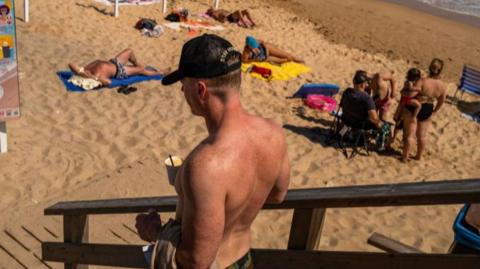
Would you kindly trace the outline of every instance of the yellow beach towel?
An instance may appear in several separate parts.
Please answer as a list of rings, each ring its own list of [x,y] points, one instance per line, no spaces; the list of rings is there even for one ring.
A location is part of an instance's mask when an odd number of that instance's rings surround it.
[[[298,77],[301,74],[310,72],[311,70],[310,68],[302,64],[291,62],[284,63],[280,65],[276,65],[266,62],[252,62],[250,63],[244,63],[241,68],[243,72],[247,72],[248,69],[253,65],[266,68],[272,70],[272,77],[269,79],[263,78],[260,74],[254,73],[249,73],[254,77],[261,79],[265,81],[274,80],[287,80]]]

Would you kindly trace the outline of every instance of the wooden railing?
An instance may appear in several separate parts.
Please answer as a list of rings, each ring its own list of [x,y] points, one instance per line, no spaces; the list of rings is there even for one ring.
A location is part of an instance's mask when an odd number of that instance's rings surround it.
[[[288,243],[288,250],[274,250],[258,249],[253,251],[255,268],[327,268],[331,269],[342,268],[410,268],[480,268],[480,255],[406,253],[392,254],[382,253],[314,251],[320,239],[326,208],[363,207],[436,205],[445,204],[480,203],[480,179],[413,183],[325,188],[290,190],[284,202],[277,205],[264,205],[265,210],[290,209],[294,210]],[[132,267],[143,268],[147,266],[140,246],[126,245],[88,244],[88,215],[97,214],[119,214],[144,212],[153,207],[159,212],[173,212],[178,198],[170,196],[168,197],[136,198],[107,200],[60,202],[44,210],[45,215],[64,215],[64,242],[43,242],[42,247],[43,260],[65,262],[65,268],[78,268],[76,264],[90,264],[123,267]]]

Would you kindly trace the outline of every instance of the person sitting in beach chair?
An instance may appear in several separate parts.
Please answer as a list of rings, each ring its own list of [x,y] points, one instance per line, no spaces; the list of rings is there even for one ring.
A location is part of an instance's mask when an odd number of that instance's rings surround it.
[[[342,114],[341,118],[343,122],[349,126],[356,128],[361,128],[366,130],[379,129],[382,127],[382,122],[379,118],[373,99],[366,91],[370,81],[366,72],[362,70],[357,70],[353,79],[354,88],[348,88],[344,91],[340,105],[342,109]]]
[[[107,61],[103,60],[96,60],[82,67],[72,63],[68,65],[72,72],[79,76],[96,80],[102,83],[103,86],[108,86],[111,82],[111,78],[120,79],[124,79],[134,75],[143,75],[147,76],[158,75],[162,75],[168,72],[170,70],[164,70],[158,71],[151,67],[140,64],[136,58],[133,49],[127,48],[113,58]]]
[[[389,133],[390,125],[380,119],[376,110],[375,104],[371,96],[366,91],[369,85],[370,80],[366,72],[362,70],[357,70],[353,79],[354,88],[348,88],[343,92],[340,104],[342,111],[340,118],[344,125],[345,130],[352,129],[359,132],[359,134],[363,137],[366,150],[368,151],[366,137],[367,139],[366,131],[373,131],[377,138],[377,149],[381,151],[385,148],[385,141]],[[345,135],[345,131],[340,131],[341,138]],[[359,141],[358,136],[354,147],[354,151]]]
[[[242,62],[245,63],[257,61],[268,61],[274,63],[279,64],[291,61],[301,63],[305,62],[301,59],[296,57],[291,54],[280,49],[274,45],[263,41],[262,40],[258,40],[251,36],[247,36],[245,46],[242,55]]]
[[[223,23],[227,21],[231,23],[236,23],[238,26],[246,28],[252,28],[256,25],[249,13],[248,10],[237,10],[233,12],[228,11],[223,9],[219,9],[209,8],[206,13],[207,15],[220,22]]]

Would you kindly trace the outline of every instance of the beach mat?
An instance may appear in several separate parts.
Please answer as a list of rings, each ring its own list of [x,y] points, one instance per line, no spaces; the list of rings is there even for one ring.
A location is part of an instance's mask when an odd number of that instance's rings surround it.
[[[339,92],[340,88],[338,85],[325,83],[308,83],[303,85],[302,85],[298,91],[294,93],[292,97],[295,98],[307,98],[308,95],[313,94],[319,94],[327,96],[333,96],[337,94]]]
[[[161,75],[147,76],[141,75],[137,75],[135,76],[131,76],[126,79],[121,80],[115,79],[111,79],[112,83],[107,87],[110,88],[114,88],[123,86],[127,86],[133,84],[145,81],[154,80],[160,80],[164,77]],[[57,72],[57,74],[65,86],[68,91],[77,92],[87,92],[84,89],[73,84],[68,81],[73,75],[74,74],[70,71],[59,71],[61,72]]]
[[[276,65],[266,62],[252,62],[250,63],[244,63],[241,68],[243,72],[247,72],[253,65],[270,69],[272,72],[271,78],[263,78],[260,74],[251,72],[250,75],[256,78],[261,79],[265,81],[276,80],[287,80],[298,77],[301,74],[310,72],[311,70],[310,68],[302,64],[291,62],[284,63],[280,65]]]

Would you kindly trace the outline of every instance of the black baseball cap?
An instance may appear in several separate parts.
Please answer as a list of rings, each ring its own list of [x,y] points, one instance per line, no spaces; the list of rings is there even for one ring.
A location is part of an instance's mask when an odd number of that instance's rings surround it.
[[[185,77],[202,78],[211,78],[221,76],[237,70],[241,67],[241,53],[235,50],[232,44],[226,40],[216,35],[205,34],[203,35],[192,39],[185,43],[182,49],[178,70],[174,71],[163,78],[161,83],[164,85],[169,85],[179,81],[180,80]]]
[[[355,74],[353,80],[353,84],[356,85],[363,83],[367,81],[370,81],[370,77],[369,79],[367,72],[362,70],[357,70]]]

